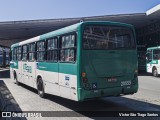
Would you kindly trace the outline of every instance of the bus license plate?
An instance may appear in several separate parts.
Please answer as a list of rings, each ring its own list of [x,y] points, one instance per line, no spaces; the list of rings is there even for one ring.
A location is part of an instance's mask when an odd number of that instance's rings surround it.
[[[122,81],[121,84],[121,86],[127,86],[131,85],[131,81]]]
[[[111,77],[106,80],[109,82],[116,82],[117,80],[117,78]]]

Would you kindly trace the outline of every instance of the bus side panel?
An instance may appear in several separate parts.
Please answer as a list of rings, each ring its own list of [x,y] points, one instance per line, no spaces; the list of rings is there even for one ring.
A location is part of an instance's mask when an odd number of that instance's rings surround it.
[[[149,64],[146,65],[147,71],[148,73],[152,73],[152,64],[147,63]]]
[[[160,60],[158,60],[158,63],[156,69],[157,67],[157,71],[159,75],[160,73]]]
[[[78,100],[77,93],[77,64],[71,63],[59,63],[59,78],[60,92],[60,96],[66,98],[71,99],[76,101]]]
[[[22,61],[18,61],[18,65],[17,74],[17,80],[22,83],[23,83],[24,79],[23,81],[22,70]]]
[[[160,62],[159,60],[153,60],[152,58],[152,61],[148,63],[147,64],[147,71],[148,73],[152,73],[153,68],[155,67],[157,70],[158,74],[160,74],[159,62]]]
[[[27,78],[25,79],[24,79],[26,84],[32,87],[36,86],[35,85],[35,75],[36,63],[34,62],[23,62],[21,69],[22,68],[23,75],[24,73],[24,78]]]
[[[45,88],[45,93],[47,93],[57,95],[59,96],[60,95],[59,88],[58,72],[58,63],[54,63],[50,62],[51,63],[47,62],[37,62],[37,68],[39,69],[36,69],[36,76],[41,76],[44,83],[44,88],[45,86],[44,90]]]
[[[18,67],[19,69],[18,63],[19,62],[15,60],[14,62],[14,60],[10,62],[10,73],[11,79],[14,79],[14,71],[17,75],[18,71]]]
[[[35,72],[35,67],[34,62],[22,61],[21,67],[22,71],[22,73],[23,79],[22,77],[23,81],[22,79],[23,83],[24,83],[29,86],[33,87]]]

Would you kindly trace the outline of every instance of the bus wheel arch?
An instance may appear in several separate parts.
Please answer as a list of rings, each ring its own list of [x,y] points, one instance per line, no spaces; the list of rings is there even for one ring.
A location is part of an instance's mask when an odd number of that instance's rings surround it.
[[[154,66],[153,65],[152,71],[152,75],[155,77],[159,76],[158,75],[157,68]]]
[[[39,74],[37,77],[37,82],[36,80],[37,85],[38,95],[42,98],[46,97],[45,96],[44,87],[44,83],[42,78]]]

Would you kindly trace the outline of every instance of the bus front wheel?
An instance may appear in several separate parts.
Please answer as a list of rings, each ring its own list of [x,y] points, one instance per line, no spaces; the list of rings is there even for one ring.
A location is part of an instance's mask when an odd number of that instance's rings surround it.
[[[39,77],[37,81],[37,85],[38,95],[42,98],[44,98],[45,95],[44,90],[43,82],[41,77]]]
[[[152,73],[154,77],[157,77],[158,75],[157,69],[155,68],[153,68]]]

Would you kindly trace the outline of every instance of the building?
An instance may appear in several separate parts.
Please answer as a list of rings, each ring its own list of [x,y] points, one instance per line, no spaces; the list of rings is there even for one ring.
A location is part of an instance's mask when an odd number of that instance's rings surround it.
[[[95,16],[89,17],[73,18],[53,19],[36,20],[20,21],[0,22],[0,45],[2,45],[10,47],[11,44],[22,41],[29,38],[55,30],[81,21],[111,21],[128,23],[134,25],[136,29],[137,39],[137,43],[140,48],[145,50],[147,46],[148,47],[160,45],[160,4],[152,8],[145,13],[125,14],[113,15]]]

